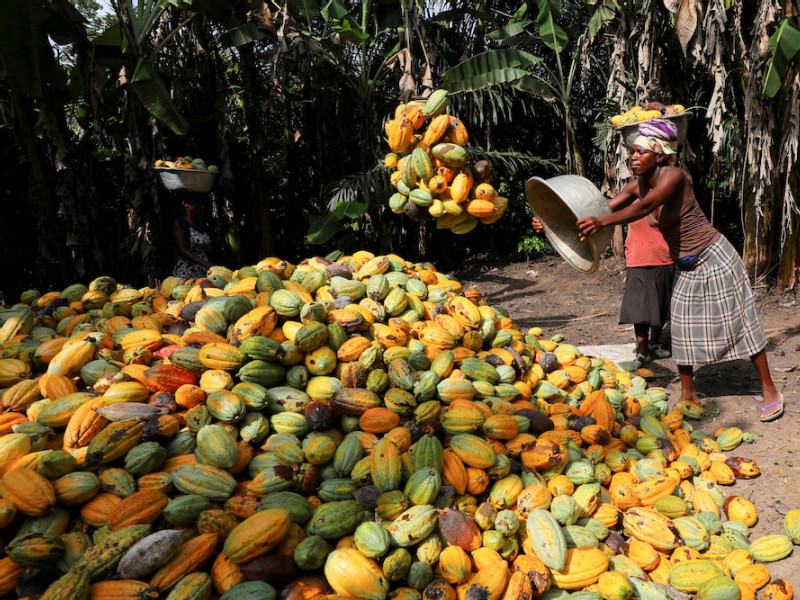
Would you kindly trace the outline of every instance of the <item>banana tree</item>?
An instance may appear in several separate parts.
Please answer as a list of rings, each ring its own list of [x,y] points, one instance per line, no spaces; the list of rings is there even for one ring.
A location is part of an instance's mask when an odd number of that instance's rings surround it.
[[[380,148],[381,119],[378,92],[398,77],[387,77],[387,73],[398,66],[403,73],[399,78],[401,95],[410,96],[416,89],[409,46],[413,46],[413,24],[416,8],[411,4],[401,3],[398,10],[375,9],[371,0],[353,4],[351,9],[338,0],[319,5],[313,0],[297,4],[301,22],[295,23],[287,33],[293,37],[293,47],[302,48],[321,57],[327,69],[332,69],[354,99],[355,109],[350,117],[355,118],[356,127],[352,135],[363,141],[359,170],[341,179],[335,186],[329,202],[323,207],[324,213],[310,216],[310,227],[305,241],[310,244],[323,244],[345,229],[360,231],[366,224],[365,216],[369,210],[372,224],[386,226],[381,214],[388,187],[388,180],[383,169],[375,168]],[[321,23],[321,27],[315,27],[313,23]]]
[[[526,2],[519,7],[504,26],[488,33],[486,37],[498,47],[468,59],[444,73],[445,85],[452,91],[475,91],[494,85],[509,85],[517,89],[534,94],[545,100],[557,115],[563,120],[567,170],[583,174],[583,165],[577,146],[572,101],[574,84],[581,57],[580,39],[573,39],[557,22],[561,15],[561,0],[535,0],[536,17],[529,15],[532,7]],[[553,67],[525,49],[541,43],[553,53]]]
[[[769,39],[769,43],[771,54],[767,64],[767,71],[764,86],[764,94],[771,98],[776,96],[779,91],[783,86],[790,64],[800,53],[800,29],[794,17],[786,15],[781,21],[775,32]]]
[[[157,53],[175,34],[175,29],[156,47],[151,40],[154,30],[167,7],[167,3],[162,3],[157,0],[139,0],[136,4],[131,0],[112,0],[111,5],[118,19],[118,26],[123,34],[122,50],[132,61],[133,67],[130,85],[139,100],[147,110],[177,134],[184,135],[188,130],[188,124],[177,108],[171,97],[170,91],[154,64]]]
[[[80,141],[71,130],[67,121],[65,105],[76,101],[82,93],[80,82],[87,80],[87,64],[90,60],[84,17],[66,0],[15,2],[11,0],[1,0],[0,5],[0,56],[6,74],[13,117],[13,127],[25,153],[30,171],[30,187],[36,191],[26,201],[26,211],[39,216],[36,225],[41,243],[37,268],[43,273],[66,279],[90,268],[84,263],[85,249],[93,242],[93,233],[87,225],[86,212],[93,198],[93,190],[78,175],[85,166],[76,150]],[[59,63],[54,49],[71,46],[79,59],[71,66]],[[45,260],[47,254],[56,261]]]

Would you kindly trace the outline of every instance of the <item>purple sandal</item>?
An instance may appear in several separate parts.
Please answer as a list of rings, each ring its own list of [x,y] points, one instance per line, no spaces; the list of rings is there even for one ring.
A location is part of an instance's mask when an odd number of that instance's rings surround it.
[[[772,414],[766,416],[762,415],[760,418],[760,422],[770,422],[774,421],[778,419],[782,416],[784,412],[784,408],[783,395],[779,393],[779,399],[769,405],[760,407],[761,413],[766,413],[770,409],[776,406],[780,407],[778,411]]]

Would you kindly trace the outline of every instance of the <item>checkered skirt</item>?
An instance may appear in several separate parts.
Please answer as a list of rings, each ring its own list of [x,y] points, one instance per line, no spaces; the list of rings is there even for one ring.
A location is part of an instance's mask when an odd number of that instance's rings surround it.
[[[678,267],[671,305],[671,330],[673,359],[679,365],[691,365],[695,366],[752,357],[766,347],[766,338],[759,320],[752,291],[743,262],[734,248],[723,235],[718,240],[700,254],[688,267]]]

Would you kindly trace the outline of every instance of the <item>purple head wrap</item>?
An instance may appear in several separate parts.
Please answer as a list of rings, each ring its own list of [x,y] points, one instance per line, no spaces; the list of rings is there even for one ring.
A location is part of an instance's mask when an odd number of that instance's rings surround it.
[[[664,139],[669,141],[673,141],[677,140],[677,126],[671,120],[659,118],[654,118],[640,123],[638,129],[638,134],[647,137],[655,137]]]
[[[677,126],[670,119],[654,118],[640,123],[638,129],[638,135],[634,141],[634,145],[639,145],[648,148],[654,152],[662,154],[669,154],[673,155],[677,153]]]

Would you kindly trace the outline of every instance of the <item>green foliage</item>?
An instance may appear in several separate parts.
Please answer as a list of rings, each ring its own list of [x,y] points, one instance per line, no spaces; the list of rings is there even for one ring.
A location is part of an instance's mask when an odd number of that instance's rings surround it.
[[[8,265],[4,280],[37,285],[44,279],[56,288],[95,272],[109,272],[128,282],[143,284],[145,275],[165,275],[173,260],[170,231],[181,195],[158,190],[149,168],[154,157],[201,156],[220,165],[221,173],[207,212],[221,261],[231,266],[273,255],[294,259],[337,247],[399,253],[413,260],[432,260],[441,268],[457,268],[467,252],[537,256],[552,250],[544,237],[532,235],[523,183],[533,175],[548,177],[586,167],[586,176],[599,185],[610,163],[603,156],[610,126],[608,117],[619,110],[619,96],[605,97],[614,86],[626,100],[646,93],[649,99],[704,105],[718,92],[726,108],[724,138],[713,151],[699,114],[692,121],[689,145],[698,158],[689,164],[704,210],[712,197],[717,207],[715,225],[729,237],[742,236],[738,204],[746,195],[743,155],[752,126],[743,105],[749,80],[738,52],[724,58],[726,88],[717,91],[707,69],[692,68],[703,52],[683,55],[662,2],[652,6],[653,28],[648,31],[663,63],[657,85],[641,91],[637,71],[629,64],[643,33],[627,29],[646,8],[642,0],[536,0],[474,8],[416,2],[390,3],[301,0],[278,14],[273,3],[260,8],[237,0],[111,0],[119,11],[102,22],[97,0],[1,0],[7,19],[0,21],[0,47],[9,86],[19,104],[0,94],[0,166],[9,197],[24,199],[4,213],[6,239],[0,241],[0,264]],[[375,166],[387,148],[382,126],[399,102],[445,84],[452,92],[448,111],[466,123],[473,160],[487,159],[495,166],[497,190],[510,200],[506,214],[496,223],[461,237],[389,212],[384,206],[391,192],[385,168]],[[797,56],[797,20],[793,16],[774,23],[765,94],[775,92],[774,103],[765,96],[762,114],[786,108],[784,82]],[[623,74],[613,69],[611,44],[617,31],[632,36]],[[748,47],[753,39],[729,20],[725,47]],[[752,22],[756,3],[742,4],[742,22]],[[21,276],[12,255],[32,257]]]
[[[771,55],[767,64],[767,73],[765,79],[764,94],[771,98],[775,96],[782,86],[790,63],[800,54],[800,30],[794,17],[786,17],[781,20],[779,27],[769,39]]]
[[[527,254],[528,259],[541,257],[546,254],[553,254],[555,250],[548,240],[543,236],[534,234],[524,236],[518,244],[517,249],[518,252]]]
[[[356,202],[339,202],[334,209],[331,214],[312,217],[309,228],[309,232],[306,237],[306,242],[313,245],[318,245],[325,244],[335,235],[346,228],[352,229],[356,226],[355,222],[363,216],[367,209],[367,204]]]
[[[162,78],[149,61],[140,56],[133,74],[131,84],[137,96],[147,110],[176,133],[182,135],[188,134],[189,125],[186,119],[181,115],[171,97],[170,92]]]
[[[443,76],[446,87],[453,92],[467,90],[477,90],[493,84],[516,83],[527,76],[527,68],[542,60],[527,52],[511,49],[499,49],[489,51],[470,58],[445,72]]]

